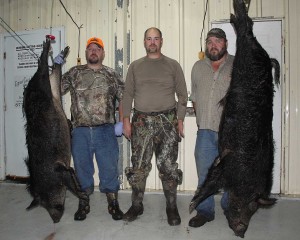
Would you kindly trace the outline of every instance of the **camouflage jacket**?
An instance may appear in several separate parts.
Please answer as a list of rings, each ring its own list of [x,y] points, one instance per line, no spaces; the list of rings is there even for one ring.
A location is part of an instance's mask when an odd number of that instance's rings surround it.
[[[116,100],[120,101],[122,97],[124,86],[123,80],[115,70],[104,65],[100,70],[94,70],[87,67],[87,65],[79,65],[72,68],[62,76],[62,95],[70,91],[71,97],[71,106],[72,122],[74,127],[81,126],[93,126],[108,123],[115,123],[115,114]]]

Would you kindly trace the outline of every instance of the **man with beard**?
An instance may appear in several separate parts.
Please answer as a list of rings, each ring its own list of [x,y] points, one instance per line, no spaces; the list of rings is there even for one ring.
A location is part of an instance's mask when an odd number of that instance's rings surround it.
[[[70,91],[71,97],[71,118],[73,130],[72,131],[72,154],[75,170],[81,186],[82,190],[87,192],[90,196],[94,190],[94,168],[93,159],[95,154],[98,167],[100,181],[99,186],[100,192],[105,193],[107,197],[108,205],[108,210],[114,220],[119,220],[123,218],[123,213],[120,209],[118,204],[119,176],[118,164],[119,152],[117,137],[122,135],[123,127],[123,114],[121,101],[124,87],[124,83],[118,73],[114,70],[102,64],[105,56],[104,45],[101,39],[96,37],[92,37],[87,41],[86,48],[86,58],[87,64],[73,67],[62,76],[62,93],[64,94]],[[115,118],[116,100],[119,100],[119,121],[115,124]],[[55,58],[54,62],[59,63],[63,62],[60,54]]]
[[[143,213],[144,208],[142,204],[147,178],[152,167],[151,160],[154,152],[156,159],[156,163],[166,199],[166,211],[169,225],[173,226],[181,224],[181,219],[177,207],[176,199],[177,195],[177,187],[182,181],[182,172],[178,167],[177,161],[178,153],[178,143],[184,135],[183,127],[183,123],[185,116],[187,100],[187,90],[184,75],[181,67],[177,61],[167,57],[161,53],[161,49],[163,42],[162,34],[160,30],[152,27],[146,30],[144,34],[144,45],[147,55],[131,63],[127,74],[123,99],[124,119],[124,135],[131,140],[132,154],[131,160],[132,166],[125,169],[126,176],[132,188],[132,205],[124,215],[123,219],[130,222],[134,220]],[[131,123],[130,119],[133,100],[134,100],[134,110]],[[175,95],[177,95],[178,103],[176,102]]]
[[[218,155],[218,133],[221,116],[223,108],[219,103],[221,99],[225,96],[231,80],[231,74],[234,57],[228,54],[227,49],[228,44],[225,33],[222,29],[214,28],[208,32],[206,40],[206,51],[205,49],[206,58],[195,63],[192,69],[191,78],[191,98],[196,115],[196,121],[198,128],[195,149],[195,156],[198,178],[198,190],[206,178],[209,169],[215,159]],[[196,207],[197,215],[190,219],[189,226],[194,227],[199,227],[210,221],[214,220],[215,208],[214,196],[210,196]],[[221,204],[222,208],[226,211],[228,195],[226,192],[222,195]]]

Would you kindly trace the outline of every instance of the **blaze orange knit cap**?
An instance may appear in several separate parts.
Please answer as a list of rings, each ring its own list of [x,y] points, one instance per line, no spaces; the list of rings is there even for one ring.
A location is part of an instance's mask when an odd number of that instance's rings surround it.
[[[102,40],[101,39],[96,37],[91,37],[93,38],[88,39],[86,46],[86,48],[92,43],[96,44],[100,47],[104,49],[104,45]]]

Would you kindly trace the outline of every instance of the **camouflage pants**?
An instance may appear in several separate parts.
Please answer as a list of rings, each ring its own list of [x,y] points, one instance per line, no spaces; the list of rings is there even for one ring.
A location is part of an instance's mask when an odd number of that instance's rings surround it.
[[[146,180],[152,167],[151,160],[154,152],[156,159],[156,163],[160,177],[163,182],[173,182],[177,185],[182,183],[182,171],[178,167],[177,161],[178,153],[178,142],[181,140],[177,131],[177,119],[176,110],[174,109],[159,114],[155,113],[143,113],[135,110],[132,120],[132,138],[131,142],[132,152],[131,163],[132,161],[132,167],[126,167],[125,172],[128,180],[131,186],[140,190],[143,191],[145,187]]]

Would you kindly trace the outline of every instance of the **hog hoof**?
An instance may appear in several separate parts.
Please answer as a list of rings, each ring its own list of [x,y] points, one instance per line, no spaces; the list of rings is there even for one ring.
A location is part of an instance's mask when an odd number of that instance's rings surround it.
[[[74,216],[74,220],[79,221],[85,220],[86,218],[87,213],[82,209],[79,209],[75,214]]]
[[[84,207],[80,207],[74,215],[74,220],[77,221],[81,221],[86,219],[86,215],[90,212],[90,207],[91,206],[87,205]]]

